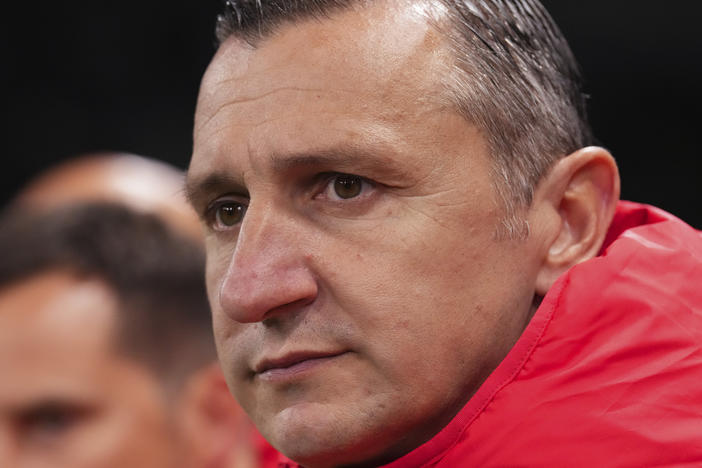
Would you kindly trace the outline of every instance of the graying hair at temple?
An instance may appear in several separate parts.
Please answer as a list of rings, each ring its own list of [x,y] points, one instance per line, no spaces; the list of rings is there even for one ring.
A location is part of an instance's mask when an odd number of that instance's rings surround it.
[[[565,38],[542,4],[535,0],[402,0],[407,2],[423,4],[429,21],[441,30],[452,53],[453,63],[448,63],[443,83],[448,101],[462,115],[481,130],[487,141],[493,158],[493,179],[507,214],[498,233],[499,237],[515,238],[528,236],[528,225],[521,219],[520,211],[531,203],[535,186],[556,160],[592,143],[592,137],[586,110],[586,96],[582,91],[582,81],[578,65]],[[365,5],[369,0],[227,0],[224,13],[218,17],[216,30],[217,40],[221,43],[234,36],[255,46],[285,24],[330,17],[336,12]]]

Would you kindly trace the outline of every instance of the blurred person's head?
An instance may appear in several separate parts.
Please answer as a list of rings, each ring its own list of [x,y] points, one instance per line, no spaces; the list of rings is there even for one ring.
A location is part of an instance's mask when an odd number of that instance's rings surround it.
[[[0,436],[0,467],[160,467],[229,466],[244,419],[229,394],[216,364],[208,304],[203,281],[204,258],[200,244],[168,227],[160,218],[109,202],[70,204],[45,209],[11,210],[0,223]]]
[[[187,234],[199,237],[201,232],[196,216],[191,207],[186,203],[183,192],[183,171],[165,162],[129,153],[113,152],[108,151],[78,155],[47,169],[35,176],[17,196],[12,204],[40,208],[51,208],[85,200],[113,201],[124,204],[142,212],[154,213]]]

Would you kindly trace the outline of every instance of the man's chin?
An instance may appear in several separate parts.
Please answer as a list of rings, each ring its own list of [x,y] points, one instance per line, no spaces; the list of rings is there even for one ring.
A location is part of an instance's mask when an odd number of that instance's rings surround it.
[[[304,402],[286,408],[265,421],[259,421],[260,431],[273,446],[287,457],[307,467],[319,467],[343,464],[352,464],[356,461],[367,458],[373,454],[367,453],[372,432],[366,424],[367,430],[363,430],[364,425],[352,419],[354,411],[347,407],[338,407],[328,404]]]

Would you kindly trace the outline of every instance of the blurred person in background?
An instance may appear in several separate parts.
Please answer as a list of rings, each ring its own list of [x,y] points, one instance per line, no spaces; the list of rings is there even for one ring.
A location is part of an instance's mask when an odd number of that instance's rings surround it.
[[[14,380],[15,386],[0,385],[0,467],[12,454],[15,466],[22,466],[20,459],[55,466],[118,466],[124,466],[126,455],[142,464],[132,466],[156,466],[151,457],[130,446],[117,431],[107,435],[101,445],[82,439],[90,419],[80,417],[79,405],[71,405],[70,398],[60,399],[56,381],[75,381],[76,388],[104,385],[105,380],[88,379],[89,365],[80,373],[74,361],[85,352],[85,339],[111,326],[104,321],[116,321],[108,295],[103,294],[102,309],[99,300],[87,304],[107,318],[82,321],[85,317],[73,309],[70,297],[78,297],[92,289],[79,282],[66,281],[57,290],[70,301],[53,312],[38,312],[37,307],[52,304],[39,301],[34,308],[0,301],[2,316],[4,335],[0,335],[0,361],[4,375]],[[115,221],[116,204],[127,207],[122,215],[130,222],[143,215],[162,225],[151,235],[156,245],[160,234],[167,235],[174,256],[201,249],[201,231],[192,208],[185,203],[182,192],[183,172],[166,163],[134,154],[115,152],[101,152],[76,156],[37,175],[13,200],[3,222],[3,232],[14,229],[15,241],[24,237],[21,230],[31,231],[30,223],[44,218],[57,220],[57,213],[69,214],[83,210],[93,210],[82,219],[89,223],[91,218],[111,233],[113,242],[124,242],[117,250],[133,249],[136,256],[143,240],[132,236],[114,237],[125,225],[107,229]],[[149,441],[151,436],[163,431],[182,433],[186,456],[177,456],[177,450],[165,466],[256,466],[276,456],[268,444],[252,429],[246,416],[226,390],[213,352],[208,309],[204,297],[200,259],[190,258],[190,279],[177,294],[201,294],[200,301],[184,301],[179,308],[182,317],[197,317],[194,337],[185,333],[180,344],[202,346],[200,358],[185,366],[174,384],[164,380],[178,355],[163,347],[160,363],[150,368],[158,373],[144,376],[157,389],[169,383],[169,395],[179,394],[177,401],[169,397],[169,426],[125,425],[124,430],[131,429],[135,440]],[[21,256],[26,267],[34,258],[41,263],[82,261],[69,250],[60,251],[61,235],[53,236],[50,229],[42,229],[34,240],[40,247],[34,257]],[[121,326],[124,337],[141,329],[154,334],[141,339],[155,341],[154,349],[162,345],[159,321],[168,318],[155,307],[153,312],[143,310],[143,315],[126,314],[133,319],[132,328]],[[113,388],[113,402],[106,396],[104,405],[113,404],[114,414],[129,422],[130,411],[137,411],[130,396],[139,393],[139,382],[123,380]],[[201,443],[209,432],[198,429],[187,434],[186,420],[206,422],[208,418],[186,417],[177,422],[173,417],[174,411],[193,415],[195,407],[221,422],[219,445],[212,439],[206,447]],[[51,295],[49,284],[18,279],[1,282],[0,289],[11,295],[20,286],[32,296]],[[40,335],[47,325],[65,324],[65,332],[45,342],[19,338],[23,333]],[[94,245],[106,245],[111,241],[86,226],[75,226],[76,233],[83,230]],[[49,452],[30,442],[40,432],[54,435],[42,439],[52,447]],[[119,267],[118,257],[112,257],[112,268],[127,271],[128,266]],[[164,284],[173,279],[163,263]],[[49,255],[50,245],[46,236],[57,241],[54,252]],[[160,270],[153,270],[151,280],[159,281]],[[197,407],[198,396],[211,401]],[[106,206],[104,221],[96,211]],[[21,320],[24,327],[12,324],[12,320]],[[0,248],[12,250],[11,243]],[[28,356],[36,357],[30,366]],[[86,202],[95,202],[90,209]],[[4,263],[11,270],[11,261]],[[186,388],[200,390],[186,392]]]
[[[97,200],[114,201],[125,204],[139,211],[155,213],[179,231],[196,238],[201,238],[201,229],[194,211],[185,201],[183,194],[183,171],[165,162],[129,153],[105,151],[78,155],[54,166],[39,174],[26,185],[11,204],[39,208],[49,208],[81,200]]]
[[[174,231],[158,217],[111,202],[71,203],[48,210],[11,210],[0,223],[0,367],[0,467],[210,467],[251,466],[254,461],[248,448],[249,424],[228,392],[215,361],[208,305],[202,278],[204,262],[201,244]]]

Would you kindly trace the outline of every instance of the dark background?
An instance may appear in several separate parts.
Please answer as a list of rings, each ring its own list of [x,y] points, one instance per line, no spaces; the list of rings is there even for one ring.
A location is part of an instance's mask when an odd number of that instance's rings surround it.
[[[4,10],[1,48],[5,146],[0,199],[2,205],[37,171],[72,155],[97,150],[119,150],[155,157],[185,169],[190,158],[192,117],[201,75],[214,52],[213,25],[220,6],[219,0],[175,1],[124,0],[115,2],[92,1],[19,2],[13,13]],[[702,96],[702,42],[699,25],[702,2],[677,0],[666,2],[647,0],[551,0],[545,2],[569,40],[584,70],[593,126],[601,144],[609,148],[618,160],[623,180],[623,198],[659,205],[701,229],[702,167],[698,142]]]

